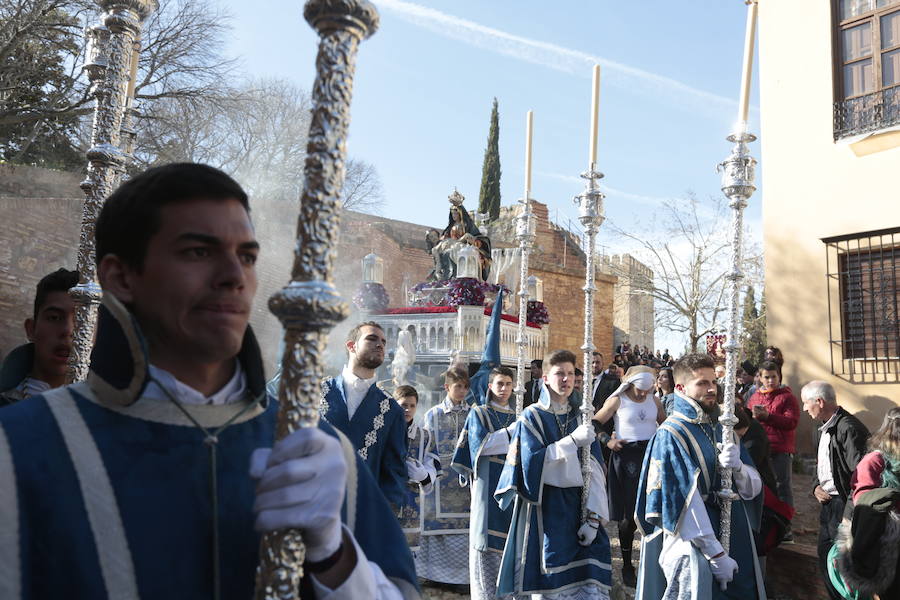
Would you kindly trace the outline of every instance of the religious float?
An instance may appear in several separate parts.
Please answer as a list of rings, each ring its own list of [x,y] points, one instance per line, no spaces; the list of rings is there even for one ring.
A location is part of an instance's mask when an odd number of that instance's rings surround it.
[[[455,190],[449,197],[450,205],[448,223],[442,232],[432,228],[426,235],[426,249],[432,256],[434,267],[426,280],[408,288],[399,306],[393,305],[384,285],[384,260],[373,252],[362,259],[363,280],[353,299],[362,320],[375,320],[385,328],[391,362],[385,368],[383,385],[388,389],[405,382],[416,385],[420,393],[420,405],[423,409],[437,402],[442,392],[438,379],[450,364],[477,364],[481,359],[491,313],[499,291],[504,290],[500,332],[501,364],[515,368],[519,363],[519,341],[523,342],[526,366],[531,360],[543,358],[548,348],[550,316],[542,301],[543,283],[535,276],[525,278],[524,292],[527,296],[525,324],[521,328],[515,299],[520,287],[521,250],[517,248],[495,249],[463,205],[464,196]]]

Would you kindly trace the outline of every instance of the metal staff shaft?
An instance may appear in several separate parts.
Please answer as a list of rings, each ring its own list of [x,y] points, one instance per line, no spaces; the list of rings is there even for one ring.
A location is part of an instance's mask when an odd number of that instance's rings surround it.
[[[583,365],[587,373],[595,348],[593,341],[593,310],[595,286],[594,246],[597,232],[604,219],[603,210],[603,195],[599,189],[599,179],[603,177],[602,173],[595,171],[595,164],[591,163],[589,170],[580,175],[586,182],[586,190],[575,198],[579,206],[579,220],[585,228],[587,240],[585,249],[586,261],[584,294],[585,302],[584,341],[582,349],[584,353]],[[586,520],[591,475],[590,446],[582,448],[582,473],[583,477],[582,502],[582,520]],[[590,425],[594,413],[592,402],[592,379],[585,376],[582,392],[581,412],[583,424]]]
[[[733,144],[731,154],[717,169],[722,173],[722,191],[728,199],[732,214],[730,227],[731,253],[730,271],[727,276],[729,291],[727,338],[724,348],[726,353],[726,370],[723,409],[719,420],[722,425],[722,442],[732,440],[737,419],[734,414],[736,390],[736,371],[740,355],[742,323],[740,309],[740,290],[744,275],[742,271],[743,255],[743,212],[749,198],[756,189],[754,185],[756,160],[750,156],[747,144],[757,139],[747,131],[745,108],[749,92],[756,19],[756,3],[750,0],[746,31],[744,65],[744,75],[742,79],[742,103],[738,132],[726,137]],[[732,469],[720,469],[721,485],[719,496],[721,507],[720,541],[726,554],[730,548],[731,514],[732,502],[740,498],[732,489]]]
[[[519,201],[524,208],[517,218],[517,231],[516,235],[519,242],[520,258],[519,303],[519,319],[517,333],[517,378],[515,391],[516,395],[516,413],[517,417],[521,415],[524,408],[525,378],[525,356],[527,344],[526,330],[528,297],[527,284],[530,252],[535,239],[534,217],[531,211],[531,203],[529,194],[526,189],[525,197]]]
[[[269,307],[285,328],[279,396],[279,412],[275,438],[281,439],[300,427],[316,427],[319,418],[320,384],[327,336],[331,329],[349,314],[349,306],[339,295],[332,282],[334,253],[337,241],[340,209],[339,197],[344,181],[347,131],[350,119],[349,111],[358,44],[377,30],[379,18],[374,6],[366,0],[311,0],[304,6],[304,18],[319,34],[320,40],[316,62],[317,72],[312,91],[312,114],[304,173],[304,189],[301,195],[291,282],[269,299]],[[294,529],[264,534],[260,549],[260,564],[257,570],[255,596],[257,600],[285,600],[298,598],[305,548],[299,532]]]
[[[85,194],[76,267],[80,275],[80,282],[68,291],[76,305],[72,348],[69,361],[68,382],[81,381],[87,377],[98,307],[102,293],[96,278],[95,249],[95,225],[103,202],[116,186],[126,163],[126,157],[121,148],[121,131],[127,100],[135,40],[139,39],[145,18],[158,7],[156,0],[97,0],[98,4],[104,12],[100,25],[88,30],[90,52],[85,67],[96,99],[91,134],[91,146],[86,154],[88,161],[87,177],[80,185]]]

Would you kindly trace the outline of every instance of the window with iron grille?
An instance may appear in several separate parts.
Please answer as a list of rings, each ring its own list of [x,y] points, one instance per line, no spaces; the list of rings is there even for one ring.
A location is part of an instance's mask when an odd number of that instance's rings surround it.
[[[834,114],[834,140],[900,125],[900,0],[832,0],[835,26],[834,39],[835,91]]]
[[[822,239],[826,246],[830,343],[832,373],[860,383],[900,382],[900,320],[898,310],[900,304],[900,227]]]

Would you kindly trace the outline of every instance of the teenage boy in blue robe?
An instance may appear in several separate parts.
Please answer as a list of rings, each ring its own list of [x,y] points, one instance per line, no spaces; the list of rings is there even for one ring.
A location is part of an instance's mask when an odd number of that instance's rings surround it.
[[[491,371],[485,403],[473,406],[470,410],[453,458],[452,467],[466,478],[471,491],[470,542],[469,567],[471,598],[475,600],[489,600],[513,596],[497,596],[497,579],[503,548],[505,544],[512,514],[511,506],[504,511],[493,498],[503,467],[516,420],[516,413],[508,404],[512,392],[514,372],[508,367],[497,367]]]
[[[601,452],[592,425],[580,425],[581,409],[568,401],[574,389],[575,356],[567,350],[557,350],[543,360],[543,384],[538,401],[525,409],[517,422],[495,496],[502,509],[513,507],[511,524],[501,563],[497,594],[531,594],[532,599],[564,600],[577,598],[581,600],[608,599],[611,585],[610,544],[603,526],[608,520],[608,507]],[[581,501],[583,486],[580,449],[590,447],[591,473],[586,520],[582,521]]]
[[[761,480],[748,453],[736,437],[723,443],[713,361],[707,354],[688,354],[677,361],[673,368],[676,387],[673,413],[659,426],[645,453],[635,513],[642,537],[636,598],[646,600],[670,599],[675,600],[765,600],[765,592],[754,549],[753,530],[758,528],[763,496]],[[730,551],[726,554],[719,540],[721,513],[717,492],[721,489],[720,468],[733,468],[733,489],[738,495],[731,505]]]
[[[88,379],[0,410],[0,598],[48,599],[199,598],[242,600],[252,597],[259,552],[259,532],[293,527],[301,533],[307,550],[301,593],[304,598],[418,598],[411,557],[397,521],[348,439],[327,424],[298,430],[273,445],[278,402],[266,395],[261,355],[248,323],[257,283],[255,265],[259,248],[250,219],[247,196],[229,176],[206,165],[172,164],[148,170],[125,183],[106,200],[96,225],[97,274],[104,293]]]
[[[386,339],[382,326],[372,321],[356,325],[348,334],[346,342],[348,361],[339,377],[325,379],[322,384],[323,397],[320,412],[325,419],[349,438],[377,481],[384,495],[397,511],[404,504],[407,478],[405,462],[407,450],[406,443],[406,422],[403,410],[392,397],[376,385],[375,371],[384,361]]]

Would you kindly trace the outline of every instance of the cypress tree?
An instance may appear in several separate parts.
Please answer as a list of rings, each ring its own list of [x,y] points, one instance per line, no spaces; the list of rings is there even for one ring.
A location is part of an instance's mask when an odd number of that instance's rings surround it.
[[[478,211],[489,215],[488,219],[492,221],[499,217],[501,196],[500,195],[500,183],[501,173],[499,151],[499,125],[498,102],[494,97],[487,144],[484,156],[482,178],[479,199]]]
[[[767,342],[766,335],[766,324],[765,313],[761,314],[757,308],[753,286],[749,286],[745,295],[743,311],[744,343],[744,354],[751,363],[758,366],[762,359]],[[763,312],[765,299],[763,295]]]

